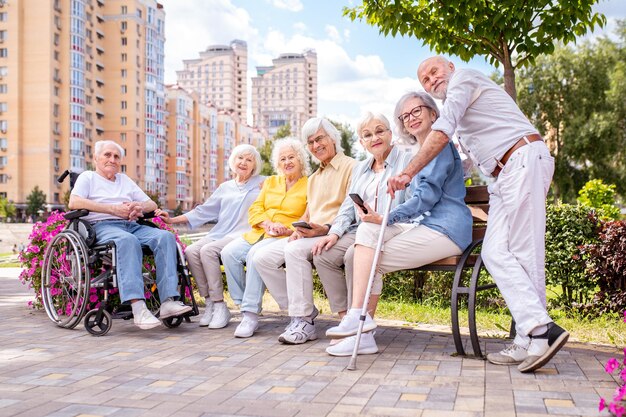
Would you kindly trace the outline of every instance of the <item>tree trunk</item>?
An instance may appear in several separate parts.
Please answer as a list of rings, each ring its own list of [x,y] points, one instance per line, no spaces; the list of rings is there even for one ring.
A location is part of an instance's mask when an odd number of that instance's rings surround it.
[[[512,97],[515,102],[517,98],[515,82],[515,71],[510,60],[510,56],[507,55],[507,58],[504,63],[504,88],[507,93]]]

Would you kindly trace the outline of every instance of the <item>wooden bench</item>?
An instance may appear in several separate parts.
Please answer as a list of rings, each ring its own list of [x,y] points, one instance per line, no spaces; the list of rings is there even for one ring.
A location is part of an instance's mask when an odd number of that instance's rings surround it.
[[[479,291],[495,288],[495,283],[479,285],[480,270],[485,270],[479,251],[486,230],[489,207],[489,195],[486,186],[468,186],[466,190],[465,201],[472,213],[473,221],[473,232],[472,243],[461,255],[445,258],[438,261],[412,270],[413,271],[447,271],[454,272],[451,299],[451,317],[452,331],[456,349],[459,355],[466,355],[460,334],[459,309],[463,295],[468,297],[468,319],[470,338],[475,357],[482,357],[476,326],[476,296]]]

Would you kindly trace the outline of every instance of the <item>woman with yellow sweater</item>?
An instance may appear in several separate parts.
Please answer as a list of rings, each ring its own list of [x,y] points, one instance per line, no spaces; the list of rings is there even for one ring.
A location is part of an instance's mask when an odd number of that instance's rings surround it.
[[[279,239],[289,236],[294,230],[292,223],[298,221],[306,210],[307,176],[309,172],[308,155],[300,141],[292,137],[276,141],[272,154],[272,163],[278,174],[265,179],[261,192],[249,210],[249,220],[252,230],[231,242],[222,249],[221,257],[227,279],[229,293],[234,302],[239,305],[244,317],[234,333],[235,337],[251,337],[258,328],[258,314],[260,313],[265,286],[252,260],[256,251],[262,247]]]

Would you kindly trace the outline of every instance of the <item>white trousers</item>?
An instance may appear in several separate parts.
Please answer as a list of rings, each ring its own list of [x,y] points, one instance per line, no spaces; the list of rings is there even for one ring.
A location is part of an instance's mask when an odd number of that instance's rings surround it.
[[[481,255],[487,269],[493,277],[516,323],[517,335],[514,342],[525,348],[529,342],[528,334],[537,326],[548,324],[551,320],[546,309],[545,264],[545,232],[546,216],[545,201],[554,171],[554,159],[543,142],[539,141],[525,145],[514,152],[494,183],[489,186],[490,204],[488,224]]]

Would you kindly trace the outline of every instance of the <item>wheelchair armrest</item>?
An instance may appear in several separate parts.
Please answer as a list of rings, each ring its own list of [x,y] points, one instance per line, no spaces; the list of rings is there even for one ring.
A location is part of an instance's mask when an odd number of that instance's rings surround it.
[[[143,217],[141,218],[148,220],[146,219],[151,219],[155,217],[156,217],[155,212],[154,210],[149,212],[143,213]]]
[[[73,210],[64,214],[64,218],[67,220],[72,220],[87,216],[89,214],[89,210],[85,209],[81,209],[77,210]]]

